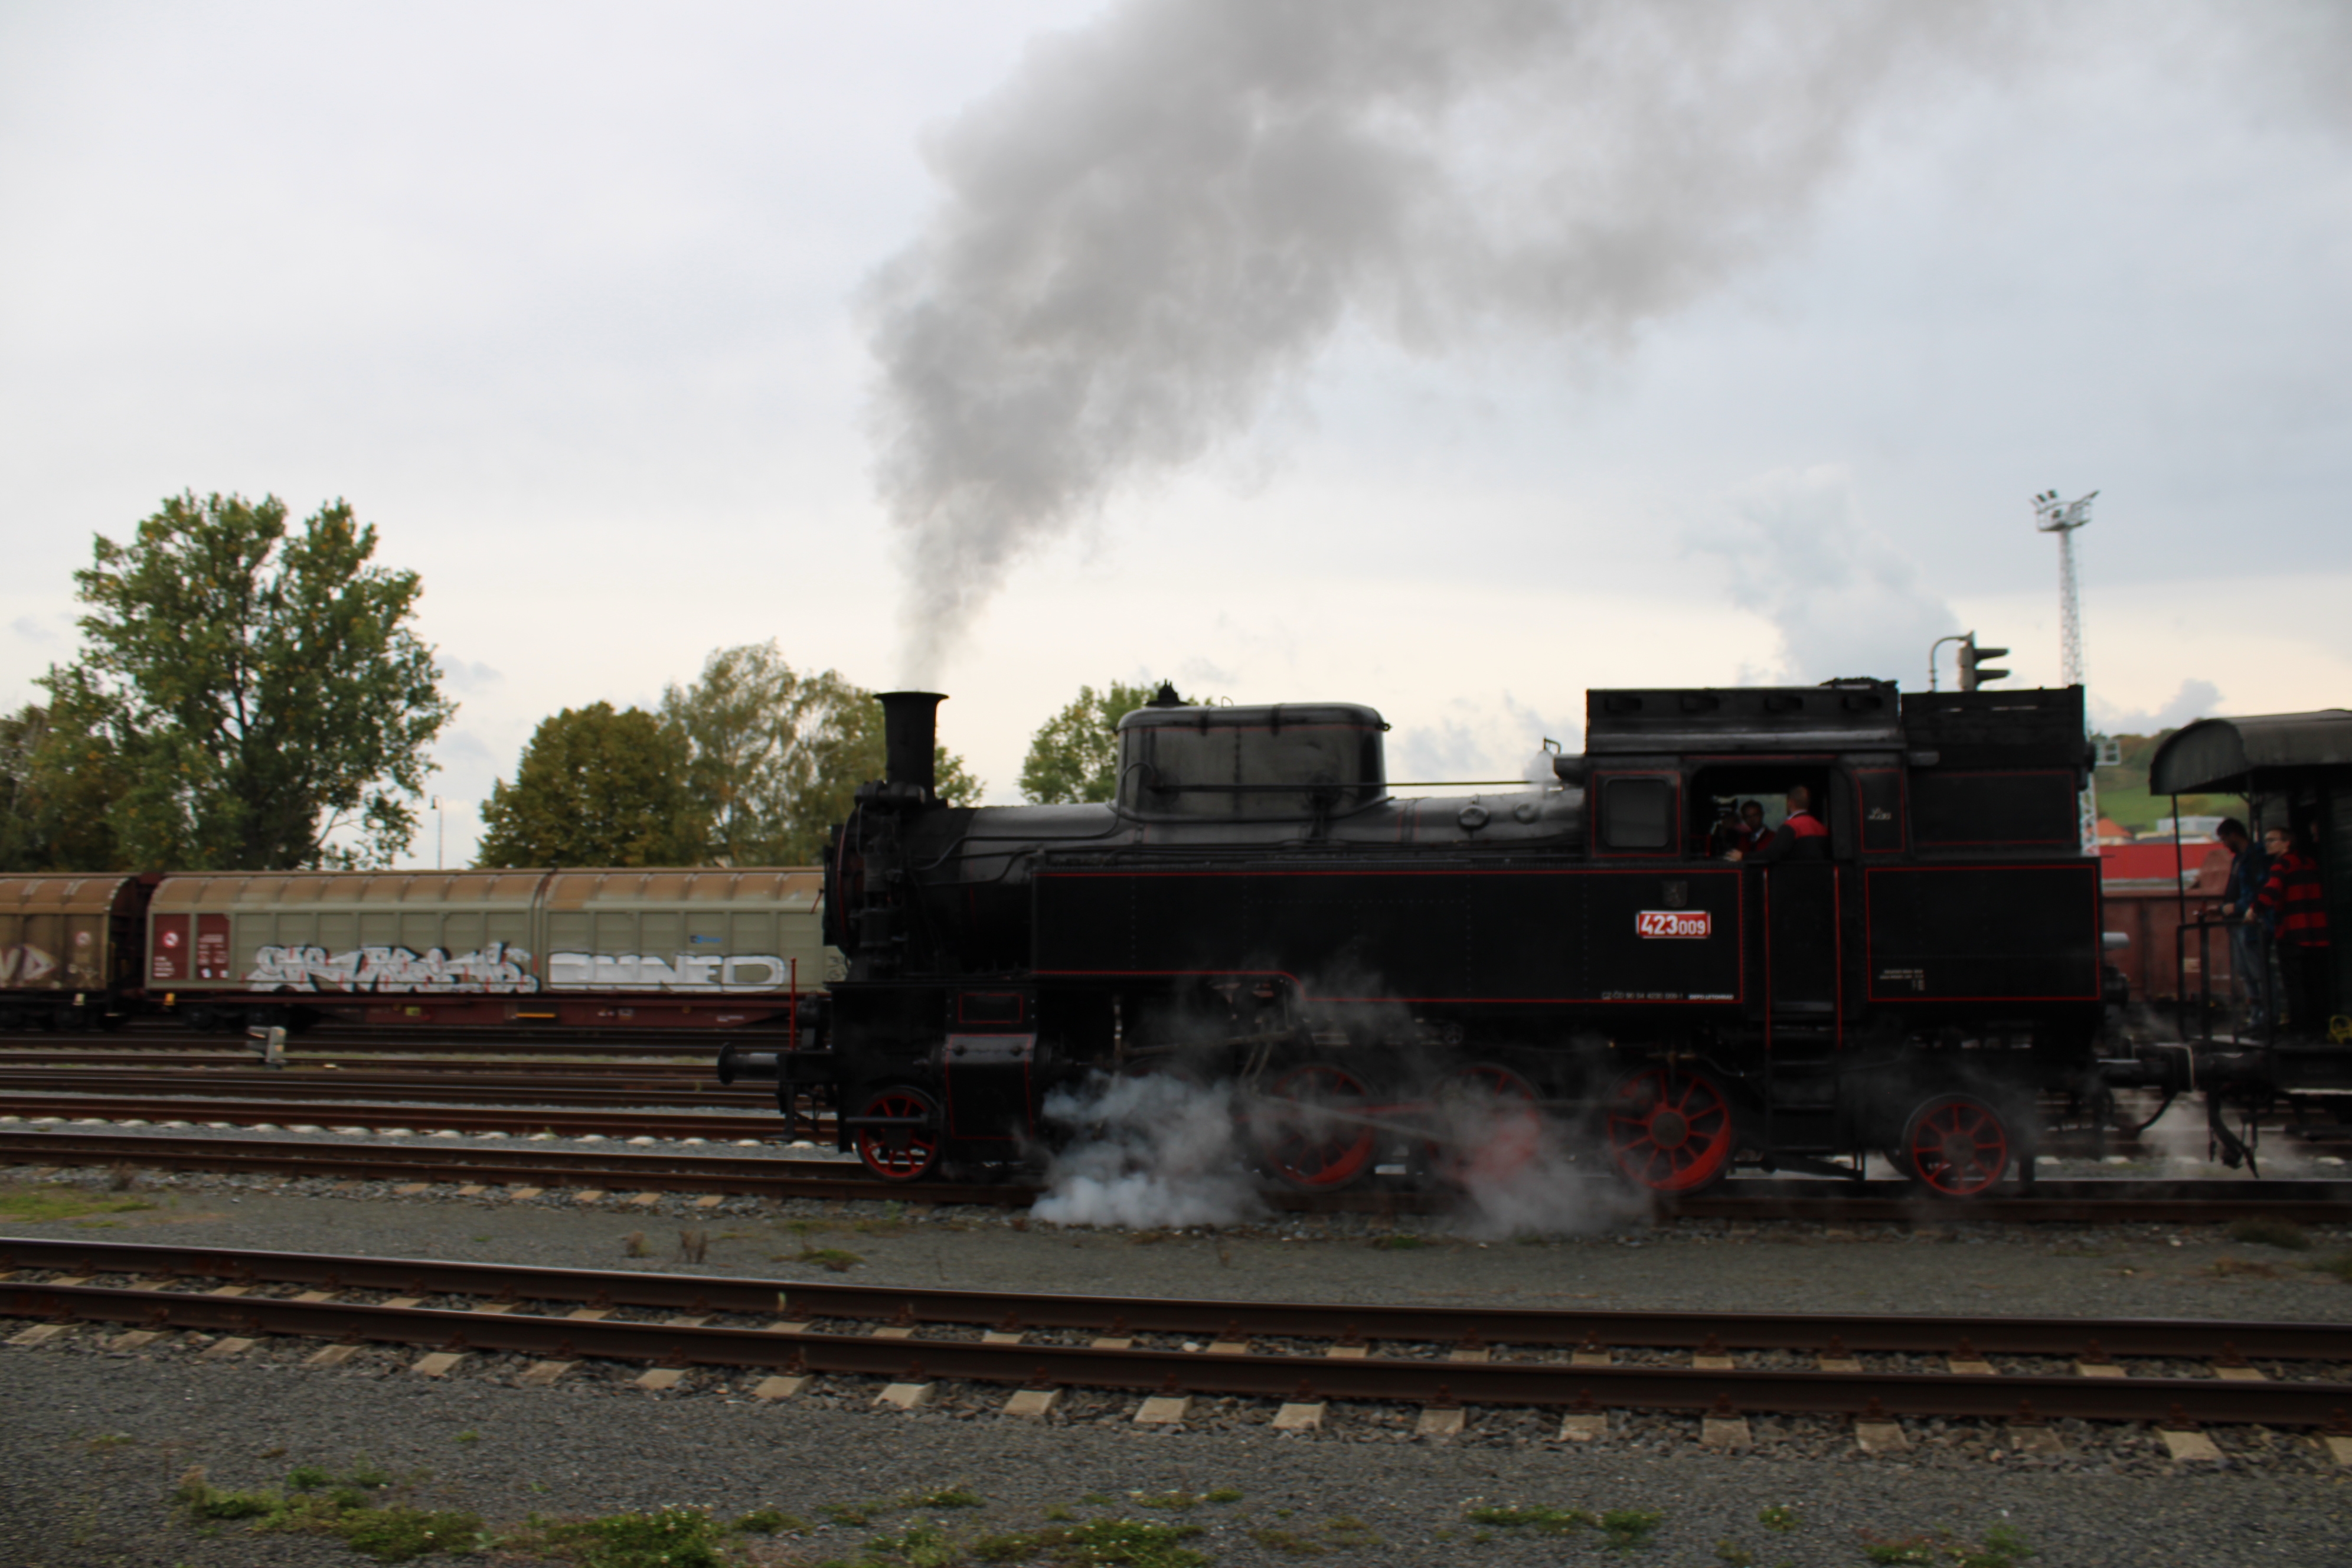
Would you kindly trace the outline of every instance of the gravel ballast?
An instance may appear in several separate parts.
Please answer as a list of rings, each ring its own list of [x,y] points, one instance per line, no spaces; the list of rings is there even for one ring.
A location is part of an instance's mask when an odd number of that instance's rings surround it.
[[[2175,1464],[2152,1430],[2062,1423],[2063,1457],[2021,1456],[1998,1426],[1908,1422],[1909,1453],[1863,1457],[1842,1422],[1755,1416],[1748,1452],[1706,1448],[1695,1416],[1618,1411],[1598,1442],[1559,1442],[1556,1415],[1478,1409],[1460,1440],[1413,1440],[1411,1410],[1333,1405],[1321,1432],[1277,1434],[1269,1405],[1206,1399],[1177,1431],[1136,1427],[1133,1396],[1074,1391],[1045,1425],[1000,1416],[1005,1389],[943,1384],[917,1413],[877,1412],[875,1381],[821,1379],[799,1398],[769,1405],[749,1397],[755,1378],[699,1368],[668,1394],[635,1389],[634,1369],[592,1363],[550,1389],[514,1386],[520,1358],[478,1355],[438,1382],[409,1370],[423,1351],[374,1346],[334,1371],[302,1367],[308,1343],[268,1342],[233,1361],[201,1361],[198,1336],[176,1335],[126,1355],[84,1328],[40,1348],[0,1348],[0,1560],[47,1568],[86,1563],[360,1563],[341,1543],[189,1523],[167,1500],[180,1472],[200,1463],[218,1487],[277,1485],[292,1465],[372,1462],[415,1481],[415,1500],[512,1525],[528,1513],[589,1514],[682,1502],[802,1515],[961,1482],[988,1505],[934,1516],[960,1535],[1035,1526],[1049,1507],[1200,1524],[1194,1545],[1223,1564],[1327,1561],[1543,1563],[1620,1560],[1597,1530],[1550,1536],[1465,1521],[1468,1502],[1658,1511],[1664,1519],[1627,1562],[1862,1564],[1868,1543],[1946,1532],[1957,1544],[2007,1522],[2051,1564],[2345,1562],[2347,1477],[2307,1434],[2217,1430],[2221,1464]],[[735,1199],[714,1213],[676,1197],[656,1205],[464,1198],[446,1188],[394,1201],[389,1183],[329,1194],[265,1177],[143,1178],[127,1195],[157,1205],[94,1221],[0,1222],[0,1234],[961,1287],[1175,1296],[1656,1309],[2352,1320],[2352,1287],[2309,1265],[2352,1245],[2324,1232],[2308,1253],[2230,1240],[2220,1227],[1681,1224],[1525,1244],[1448,1237],[1431,1221],[1339,1216],[1188,1231],[1064,1230],[992,1211]],[[914,1516],[898,1510],[761,1548],[775,1563],[837,1560]],[[1239,1489],[1236,1502],[1143,1511],[1132,1494]],[[845,1275],[798,1259],[807,1248],[856,1254]],[[1802,1523],[1783,1532],[1758,1521],[1767,1505],[1793,1506]],[[707,1233],[701,1262],[678,1258],[685,1229]],[[103,1176],[65,1173],[57,1181],[94,1190]]]

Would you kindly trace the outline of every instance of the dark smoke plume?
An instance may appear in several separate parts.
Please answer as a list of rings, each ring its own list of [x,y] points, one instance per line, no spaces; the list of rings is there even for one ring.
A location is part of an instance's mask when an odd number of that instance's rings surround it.
[[[1239,432],[1345,323],[1427,354],[1481,332],[1544,331],[1582,350],[1619,347],[1644,322],[1701,296],[1780,237],[1840,162],[1855,125],[1893,84],[1979,50],[1987,12],[1978,5],[1571,3],[1537,0],[1128,0],[1097,23],[1038,43],[1006,84],[940,130],[927,149],[945,197],[924,233],[870,279],[862,305],[883,376],[873,413],[881,496],[899,533],[910,584],[904,679],[927,684],[1024,552],[1094,515],[1120,487],[1175,471]]]

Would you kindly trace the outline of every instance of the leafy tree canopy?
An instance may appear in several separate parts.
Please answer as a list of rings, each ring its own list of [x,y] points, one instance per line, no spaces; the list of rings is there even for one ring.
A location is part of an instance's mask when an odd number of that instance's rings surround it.
[[[289,531],[283,501],[188,493],[166,500],[127,544],[99,536],[92,567],[76,573],[86,647],[79,660],[47,674],[47,731],[30,750],[28,802],[37,849],[63,866],[264,869],[387,863],[410,840],[431,742],[456,710],[440,693],[433,652],[410,627],[422,586],[416,574],[371,564],[378,536],[338,500]]]
[[[698,858],[691,831],[694,816],[688,786],[688,749],[681,736],[654,715],[634,707],[618,712],[606,701],[566,710],[541,722],[521,756],[513,784],[498,780],[481,811],[485,830],[476,861],[480,867],[639,867],[693,864]]]
[[[111,751],[95,737],[60,732],[42,705],[29,704],[16,713],[0,717],[0,872],[118,869],[123,862],[108,823],[108,808],[123,789]]]
[[[1024,763],[1020,783],[1026,800],[1039,804],[1107,803],[1116,796],[1118,755],[1117,725],[1124,714],[1150,704],[1158,688],[1112,681],[1102,689],[1082,685],[1076,699],[1035,731]],[[1189,705],[1200,700],[1180,697],[1180,700]]]
[[[870,694],[834,671],[794,672],[772,642],[715,650],[698,680],[665,690],[661,717],[687,747],[688,788],[696,807],[689,831],[698,846],[698,859],[738,865],[811,864],[822,858],[830,826],[846,818],[856,784],[884,774],[885,749],[881,709]],[[939,794],[951,804],[971,804],[983,789],[961,759],[941,747],[934,753]]]

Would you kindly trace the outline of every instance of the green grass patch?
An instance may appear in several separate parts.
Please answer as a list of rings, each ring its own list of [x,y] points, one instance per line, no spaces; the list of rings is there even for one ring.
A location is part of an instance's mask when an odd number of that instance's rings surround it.
[[[948,1536],[944,1529],[929,1521],[918,1521],[896,1535],[878,1536],[866,1542],[856,1557],[835,1560],[822,1568],[950,1568],[966,1556],[964,1549]]]
[[[1075,1525],[1049,1525],[1044,1529],[987,1537],[971,1543],[969,1556],[983,1563],[1034,1563],[1063,1568],[1206,1568],[1212,1559],[1180,1543],[1200,1532],[1198,1527],[1118,1518]]]
[[[483,1521],[474,1514],[454,1510],[429,1510],[401,1506],[366,1510],[355,1514],[343,1514],[330,1528],[353,1550],[385,1562],[401,1562],[440,1553],[471,1552],[481,1541]]]
[[[184,1474],[173,1496],[194,1521],[215,1530],[221,1521],[247,1521],[256,1531],[324,1534],[339,1537],[353,1551],[386,1562],[402,1562],[443,1552],[471,1552],[484,1542],[482,1521],[471,1513],[397,1506],[377,1508],[363,1489],[346,1485],[320,1496],[315,1489],[292,1498],[272,1491],[235,1492],[211,1488],[200,1466]],[[325,1475],[314,1467],[299,1467],[295,1473],[308,1481]]]
[[[648,1512],[626,1512],[579,1521],[551,1521],[534,1517],[521,1530],[498,1542],[502,1550],[521,1552],[577,1564],[579,1568],[727,1568],[724,1546],[731,1530],[699,1509],[670,1507]]]
[[[1759,1511],[1759,1521],[1768,1529],[1783,1532],[1793,1531],[1801,1526],[1801,1520],[1796,1510],[1789,1505],[1769,1505]]]
[[[1989,1528],[1974,1542],[1946,1531],[1918,1534],[1900,1539],[1865,1537],[1863,1549],[1867,1561],[1874,1564],[1903,1565],[1909,1564],[1931,1565],[1935,1568],[2015,1568],[2037,1553],[2020,1532],[2003,1522]]]
[[[1577,1508],[1563,1509],[1539,1505],[1534,1506],[1479,1506],[1465,1510],[1465,1520],[1473,1524],[1508,1529],[1525,1529],[1546,1534],[1563,1534],[1600,1525],[1600,1517],[1588,1510]]]
[[[260,1519],[284,1512],[289,1505],[281,1494],[265,1490],[242,1492],[207,1489],[185,1500],[192,1515],[204,1520]]]
[[[2352,1252],[2336,1255],[2314,1263],[2310,1266],[2317,1271],[2328,1274],[2347,1283],[2352,1283]]]
[[[33,1224],[81,1219],[88,1216],[150,1210],[159,1205],[136,1197],[89,1193],[71,1185],[50,1184],[33,1185],[0,1184],[0,1217]]]
[[[1600,1526],[1608,1543],[1616,1550],[1627,1551],[1647,1544],[1666,1517],[1663,1510],[1610,1510],[1600,1516]]]
[[[297,1467],[288,1473],[287,1485],[290,1490],[308,1492],[325,1489],[333,1484],[334,1478],[331,1472],[322,1467],[304,1465]]]
[[[808,1528],[807,1522],[793,1515],[771,1507],[749,1511],[736,1519],[730,1527],[735,1532],[746,1534],[771,1535],[783,1533],[803,1533]]]
[[[2229,1225],[2228,1234],[2234,1240],[2244,1243],[2261,1245],[2298,1252],[2309,1250],[2313,1245],[2312,1238],[2301,1226],[2284,1217],[2257,1215],[2240,1219]]]
[[[1545,1505],[1481,1505],[1465,1510],[1465,1520],[1473,1524],[1506,1529],[1522,1529],[1543,1534],[1567,1534],[1589,1529],[1598,1530],[1611,1547],[1622,1551],[1647,1544],[1666,1516],[1661,1510],[1613,1510],[1600,1512],[1580,1508],[1557,1508]]]
[[[897,1506],[907,1508],[965,1509],[984,1507],[987,1500],[982,1495],[961,1485],[954,1485],[927,1492],[910,1494]]]
[[[1753,1553],[1727,1538],[1718,1542],[1714,1549],[1717,1560],[1728,1565],[1732,1568],[1748,1568],[1756,1562]]]
[[[1240,1501],[1244,1495],[1241,1489],[1228,1487],[1221,1487],[1210,1490],[1203,1495],[1203,1500],[1213,1504],[1227,1504]]]

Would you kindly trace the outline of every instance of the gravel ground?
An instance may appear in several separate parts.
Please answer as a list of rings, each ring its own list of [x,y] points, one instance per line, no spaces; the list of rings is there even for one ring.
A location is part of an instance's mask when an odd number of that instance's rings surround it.
[[[824,1378],[801,1398],[771,1406],[747,1397],[753,1379],[701,1370],[660,1395],[632,1387],[638,1368],[589,1363],[551,1389],[514,1387],[520,1359],[474,1355],[446,1382],[411,1373],[417,1352],[377,1346],[331,1373],[299,1365],[310,1345],[268,1342],[233,1362],[199,1361],[205,1337],[179,1334],[123,1355],[87,1329],[42,1347],[0,1349],[0,1563],[357,1563],[341,1544],[190,1524],[167,1504],[173,1480],[194,1462],[219,1486],[275,1485],[291,1465],[373,1463],[413,1480],[417,1502],[476,1510],[493,1522],[698,1501],[729,1513],[772,1505],[802,1516],[961,1481],[989,1499],[986,1508],[937,1516],[963,1535],[1035,1525],[1048,1507],[1193,1522],[1207,1531],[1193,1542],[1222,1564],[1326,1561],[1549,1563],[1617,1558],[1597,1531],[1546,1536],[1465,1521],[1466,1500],[1662,1512],[1654,1539],[1633,1562],[1862,1564],[1868,1543],[1946,1531],[1958,1545],[2006,1521],[2051,1563],[2347,1563],[2345,1474],[2307,1437],[2249,1428],[2213,1430],[2222,1464],[2176,1466],[2147,1429],[2063,1424],[2063,1457],[2021,1457],[2000,1426],[1911,1422],[1911,1454],[1863,1458],[1842,1422],[1757,1418],[1748,1453],[1703,1448],[1693,1417],[1620,1411],[1600,1442],[1559,1443],[1556,1420],[1530,1411],[1475,1411],[1461,1440],[1413,1441],[1410,1409],[1335,1405],[1317,1434],[1276,1434],[1268,1405],[1205,1400],[1181,1431],[1136,1428],[1131,1397],[1078,1392],[1044,1426],[999,1416],[1003,1390],[947,1384],[916,1414],[875,1411],[871,1382]],[[265,1177],[145,1177],[129,1195],[156,1206],[76,1221],[0,1221],[0,1233],[832,1279],[1151,1295],[1537,1306],[2352,1320],[2352,1288],[2310,1264],[2352,1248],[2352,1234],[2320,1232],[2307,1253],[2231,1241],[2216,1227],[1682,1224],[1529,1243],[1476,1242],[1420,1220],[1287,1218],[1213,1230],[1063,1230],[1002,1213],[837,1202],[580,1205],[566,1194],[524,1202]],[[773,1544],[775,1563],[835,1560],[919,1514],[898,1510]],[[1130,1493],[1240,1490],[1233,1503],[1144,1511]],[[812,1247],[856,1254],[845,1277],[797,1258]],[[679,1261],[679,1232],[706,1232],[706,1259]],[[1760,1509],[1793,1505],[1798,1529],[1767,1530]],[[100,1190],[96,1172],[58,1180]]]
[[[200,1463],[216,1486],[276,1484],[292,1465],[371,1462],[404,1480],[418,1505],[474,1510],[493,1521],[700,1502],[726,1514],[774,1506],[815,1521],[827,1505],[860,1505],[958,1484],[989,1500],[976,1510],[877,1510],[866,1527],[831,1525],[779,1543],[773,1561],[823,1562],[923,1516],[971,1536],[1034,1525],[1055,1505],[1085,1519],[1118,1513],[1203,1525],[1198,1545],[1222,1564],[1287,1563],[1318,1544],[1339,1562],[1543,1563],[1615,1559],[1595,1531],[1546,1537],[1465,1521],[1473,1502],[1659,1512],[1654,1541],[1630,1559],[1682,1564],[1749,1559],[1763,1564],[1857,1565],[1870,1542],[1943,1535],[1967,1542],[2006,1522],[2052,1565],[2341,1563],[2350,1511],[2339,1480],[2258,1471],[2163,1476],[2064,1475],[1984,1464],[1959,1470],[1850,1458],[1718,1457],[1692,1443],[1560,1445],[1537,1440],[1508,1448],[1294,1441],[1260,1427],[1204,1433],[842,1410],[806,1401],[777,1405],[597,1393],[218,1364],[171,1364],[32,1353],[0,1355],[0,1396],[10,1409],[0,1475],[0,1533],[24,1568],[119,1564],[354,1564],[334,1543],[185,1523],[163,1500],[184,1468]],[[1236,1501],[1152,1511],[1136,1495],[1237,1490]],[[1794,1508],[1798,1528],[1774,1531],[1759,1521],[1768,1506]]]

